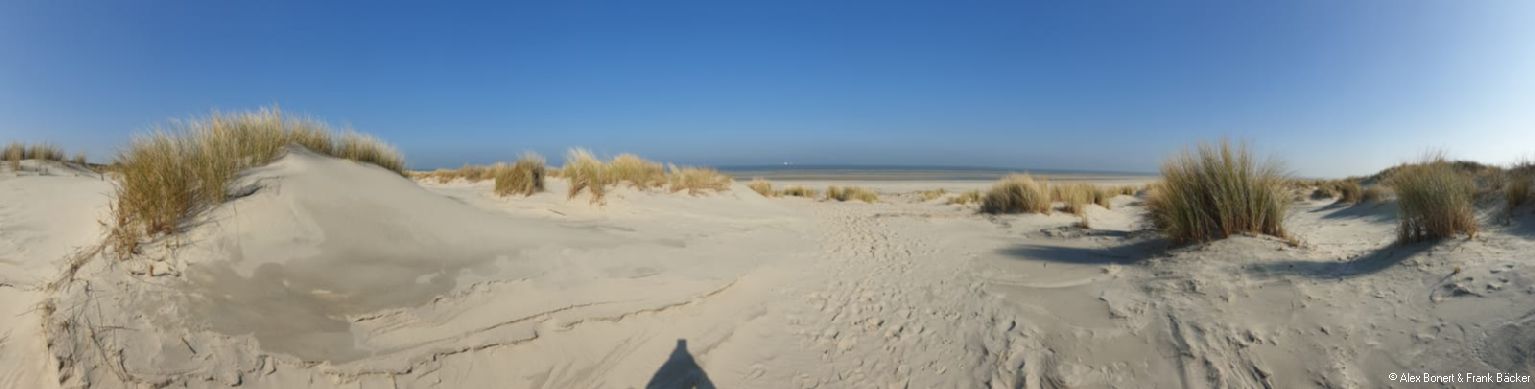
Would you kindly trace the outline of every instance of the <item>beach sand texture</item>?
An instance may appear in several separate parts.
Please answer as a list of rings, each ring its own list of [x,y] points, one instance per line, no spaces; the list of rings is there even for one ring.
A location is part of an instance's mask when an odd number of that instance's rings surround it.
[[[1525,211],[1509,223],[1487,223],[1476,239],[1397,245],[1392,202],[1346,206],[1311,200],[1299,202],[1287,215],[1287,228],[1303,243],[1297,247],[1275,238],[1241,236],[1201,245],[1171,247],[1144,223],[1141,197],[1115,196],[1111,208],[1089,207],[1085,229],[1074,214],[986,215],[936,199],[924,202],[910,191],[947,187],[951,192],[987,186],[984,181],[855,182],[882,192],[877,204],[761,197],[739,180],[729,192],[700,196],[616,188],[601,207],[565,197],[566,182],[550,178],[548,191],[528,197],[496,197],[489,182],[418,183],[381,168],[295,150],[276,162],[247,172],[236,183],[248,193],[204,213],[170,244],[156,245],[127,261],[99,253],[113,183],[94,173],[55,164],[48,175],[0,170],[0,315],[0,388],[84,387],[500,387],[543,388],[682,387],[704,381],[727,388],[896,387],[1086,387],[1387,387],[1390,372],[1532,372],[1535,332],[1532,216]],[[802,183],[822,190],[829,182],[810,180]]]

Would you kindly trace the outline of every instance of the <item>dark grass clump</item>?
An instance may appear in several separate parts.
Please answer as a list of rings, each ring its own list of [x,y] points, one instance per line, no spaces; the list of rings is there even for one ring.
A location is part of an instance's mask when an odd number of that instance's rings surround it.
[[[851,200],[857,200],[869,203],[874,203],[878,201],[878,194],[871,190],[865,188],[853,186],[844,187],[834,186],[829,186],[826,193],[826,199],[844,202]]]
[[[1339,182],[1334,185],[1340,195],[1336,203],[1347,204],[1356,204],[1361,202],[1363,198],[1364,192],[1363,188],[1356,182],[1349,180],[1345,180]]]
[[[1399,240],[1403,243],[1453,237],[1463,233],[1473,237],[1478,231],[1473,204],[1477,186],[1473,176],[1457,168],[1441,156],[1431,155],[1424,162],[1399,166],[1389,177],[1389,182],[1395,191],[1398,200],[1399,216]]]
[[[818,196],[818,192],[814,189],[795,185],[797,186],[788,186],[777,193],[780,195],[786,197],[793,197],[814,198]]]
[[[528,196],[544,191],[545,186],[546,168],[544,159],[537,154],[529,153],[523,156],[516,162],[510,166],[499,165],[493,168],[491,173],[495,180],[495,193],[500,196],[509,196],[513,195]]]
[[[1186,151],[1163,163],[1161,170],[1163,181],[1150,194],[1147,204],[1153,224],[1167,237],[1177,243],[1201,242],[1225,238],[1240,233],[1265,234],[1283,238],[1287,237],[1283,224],[1289,201],[1286,176],[1277,162],[1256,162],[1246,146],[1233,146],[1227,141],[1215,145],[1203,144],[1191,151]]]

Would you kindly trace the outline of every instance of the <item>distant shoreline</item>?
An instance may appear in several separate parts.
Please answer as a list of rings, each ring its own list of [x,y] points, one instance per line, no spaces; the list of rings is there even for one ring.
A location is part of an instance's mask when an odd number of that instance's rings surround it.
[[[758,177],[771,180],[818,181],[993,181],[1012,173],[1025,173],[1043,176],[1055,176],[1142,177],[1156,177],[1157,173],[1094,171],[1051,169],[1015,169],[983,167],[927,166],[853,165],[758,165],[754,166],[719,166],[719,170],[741,181]]]

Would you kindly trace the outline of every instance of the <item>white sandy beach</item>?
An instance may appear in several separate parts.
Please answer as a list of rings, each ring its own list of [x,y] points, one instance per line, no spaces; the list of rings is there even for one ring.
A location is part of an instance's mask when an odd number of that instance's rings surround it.
[[[1141,198],[1116,196],[1112,209],[1092,206],[1085,229],[1072,214],[990,216],[938,200],[920,202],[910,191],[943,187],[953,191],[986,187],[989,182],[854,182],[883,192],[880,204],[761,197],[739,180],[728,193],[698,196],[619,188],[600,206],[565,198],[565,181],[551,178],[548,191],[528,197],[496,197],[489,182],[419,183],[374,166],[295,151],[275,163],[247,172],[238,183],[250,193],[207,211],[173,243],[123,262],[98,253],[113,184],[92,173],[56,165],[48,174],[0,172],[0,315],[0,388],[94,387],[581,388],[678,387],[704,379],[723,388],[897,388],[1390,387],[1389,373],[1533,372],[1535,265],[1535,218],[1523,211],[1510,223],[1490,222],[1475,239],[1396,246],[1393,203],[1335,206],[1329,201],[1302,201],[1291,210],[1286,224],[1301,246],[1266,237],[1238,237],[1201,245],[1171,247],[1143,223]],[[798,182],[823,190],[826,181]]]

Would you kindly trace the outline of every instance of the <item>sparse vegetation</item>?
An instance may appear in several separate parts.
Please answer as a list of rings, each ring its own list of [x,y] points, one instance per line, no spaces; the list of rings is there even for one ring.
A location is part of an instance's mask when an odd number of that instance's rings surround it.
[[[936,199],[942,197],[948,193],[944,188],[940,188],[938,189],[930,190],[926,190],[918,192],[919,198],[924,202],[931,201]]]
[[[1287,180],[1278,163],[1254,161],[1249,150],[1244,146],[1233,146],[1227,141],[1215,145],[1201,144],[1194,150],[1184,152],[1163,163],[1161,170],[1164,181],[1151,192],[1147,202],[1149,216],[1156,227],[1171,240],[1180,243],[1209,241],[1240,233],[1256,233],[1286,238],[1283,222],[1288,202]]]
[[[544,191],[546,168],[544,159],[539,155],[532,153],[527,153],[509,167],[503,164],[496,165],[491,171],[495,181],[495,193],[500,196],[506,196],[515,195],[528,196]]]
[[[971,190],[959,194],[949,199],[947,204],[954,205],[965,205],[979,203],[982,197],[982,192],[979,190]]]
[[[1111,199],[1119,193],[1116,188],[1099,187],[1095,186],[1093,192],[1093,203],[1108,209],[1112,209]]]
[[[818,196],[818,192],[814,189],[801,186],[788,186],[779,192],[780,195],[788,197],[793,197],[814,198]]]
[[[28,150],[26,159],[30,159],[44,161],[64,161],[66,156],[62,149],[55,145],[45,142],[31,145]]]
[[[1072,184],[1056,185],[1053,188],[1054,197],[1059,201],[1065,203],[1064,210],[1075,215],[1084,215],[1086,211],[1086,206],[1094,202],[1096,189],[1092,184],[1078,183],[1070,183]]]
[[[1333,186],[1324,184],[1317,187],[1311,192],[1310,198],[1314,200],[1322,200],[1329,199],[1339,196]]]
[[[84,152],[77,152],[71,161],[83,167],[88,165],[87,157]]]
[[[1343,180],[1334,185],[1339,194],[1338,203],[1345,204],[1356,204],[1362,201],[1364,189],[1357,182],[1350,180]]]
[[[759,177],[757,177],[747,184],[748,187],[757,193],[765,197],[774,197],[778,194],[774,192],[771,182]]]
[[[659,187],[669,182],[666,171],[660,163],[649,161],[632,154],[620,154],[612,159],[607,166],[612,182],[616,184],[621,183],[627,183],[638,189],[649,189]]]
[[[345,159],[371,164],[405,175],[405,162],[402,154],[388,144],[370,135],[353,132],[347,132],[334,144],[332,156]]]
[[[21,161],[25,159],[26,150],[26,146],[19,142],[12,142],[4,149],[3,154],[4,159],[13,171],[19,171],[21,168]]]
[[[564,177],[570,184],[567,196],[574,199],[583,189],[590,194],[592,203],[600,203],[608,190],[607,186],[625,182],[636,189],[645,190],[668,186],[671,192],[686,192],[695,196],[710,191],[729,191],[733,178],[714,169],[698,167],[678,167],[670,164],[664,170],[661,164],[643,159],[631,154],[622,154],[608,162],[604,162],[585,149],[576,148],[568,151],[565,164],[561,169],[549,172],[550,176]]]
[[[1473,199],[1476,189],[1473,176],[1462,171],[1441,156],[1431,154],[1424,162],[1398,166],[1388,178],[1390,185],[1395,189],[1399,208],[1399,240],[1403,242],[1413,242],[1431,239],[1452,237],[1462,233],[1474,236],[1478,229],[1473,207]]]
[[[711,168],[691,167],[678,167],[672,164],[666,177],[670,183],[670,188],[672,192],[686,191],[689,195],[697,195],[709,191],[728,191],[733,181],[731,177]]]
[[[1390,191],[1382,185],[1371,185],[1363,190],[1360,201],[1362,203],[1376,203],[1384,201],[1390,196]]]
[[[471,183],[495,179],[501,171],[510,168],[507,164],[502,162],[498,162],[490,165],[476,165],[466,164],[456,169],[450,169],[440,168],[430,172],[420,173],[412,175],[413,178],[422,179],[431,179],[440,184],[446,184],[461,179]]]
[[[871,190],[865,188],[853,186],[842,187],[836,186],[829,186],[826,192],[826,198],[829,200],[835,200],[840,202],[844,202],[850,200],[858,200],[867,203],[874,203],[878,201],[878,194]]]
[[[1511,210],[1529,202],[1532,178],[1529,174],[1519,174],[1509,180],[1507,187],[1505,189],[1505,197],[1507,208]]]
[[[26,160],[53,161],[66,161],[66,156],[63,150],[57,146],[47,142],[38,143],[29,145],[25,143],[13,141],[0,151],[0,159],[2,159],[10,166],[13,171],[20,171],[22,167],[21,161]]]
[[[1035,213],[1048,214],[1051,206],[1048,184],[1036,181],[1030,176],[1026,174],[1013,174],[1003,178],[990,189],[981,200],[981,211],[988,213]]]
[[[309,120],[286,119],[275,108],[234,114],[214,113],[206,118],[175,123],[172,128],[136,136],[127,148],[120,152],[114,163],[118,179],[116,202],[112,206],[115,223],[111,226],[115,251],[121,256],[134,252],[143,238],[174,233],[185,219],[202,210],[225,201],[228,196],[228,187],[238,173],[247,168],[264,165],[279,157],[286,146],[296,143],[292,134],[330,131],[321,123]],[[350,134],[332,149],[335,156],[378,165],[403,175],[403,158],[390,146],[366,135]]]
[[[567,152],[564,165],[561,169],[561,175],[569,181],[568,198],[574,198],[583,190],[587,190],[591,197],[591,202],[596,203],[601,202],[606,192],[606,186],[612,182],[607,170],[607,166],[585,149],[575,148]]]
[[[1513,210],[1529,202],[1531,188],[1535,183],[1535,163],[1526,159],[1522,159],[1508,168],[1505,172],[1509,177],[1504,192],[1506,209],[1511,216]]]

